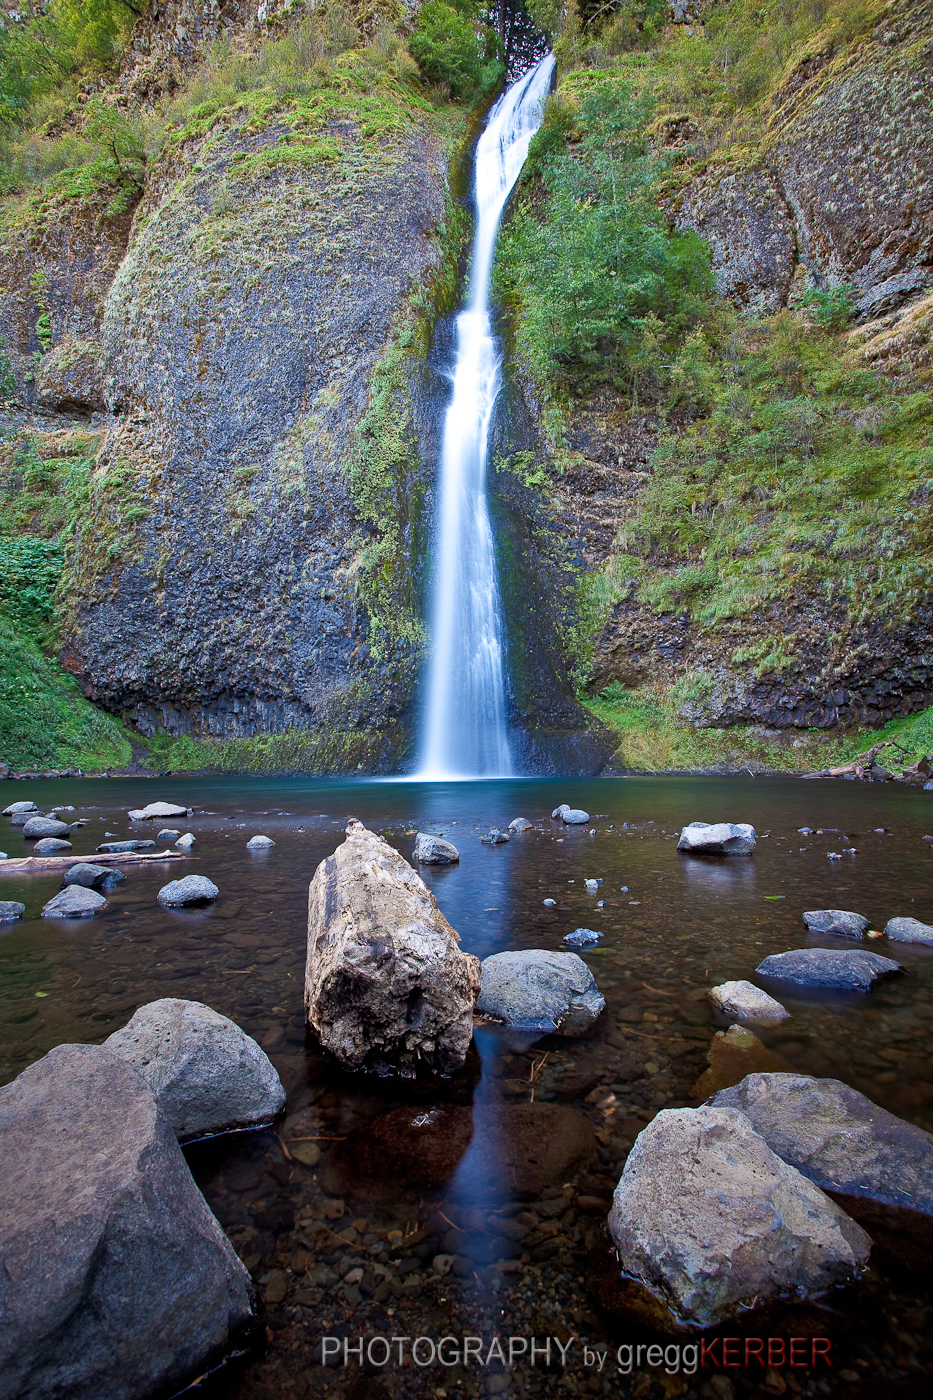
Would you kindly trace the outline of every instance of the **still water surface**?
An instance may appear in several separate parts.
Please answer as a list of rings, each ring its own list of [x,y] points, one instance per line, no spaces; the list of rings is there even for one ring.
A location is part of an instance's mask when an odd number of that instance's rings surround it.
[[[704,998],[711,984],[751,976],[763,956],[797,946],[853,947],[849,940],[808,936],[802,911],[831,906],[861,912],[879,929],[896,914],[933,922],[933,795],[897,786],[729,777],[549,781],[509,780],[437,784],[209,778],[5,783],[6,799],[33,798],[43,810],[73,804],[75,854],[92,854],[105,833],[155,835],[131,826],[126,811],[158,798],[192,805],[196,844],[189,859],[126,870],[103,915],[89,920],[43,920],[40,908],[60,887],[55,875],[0,875],[0,897],[26,903],[26,919],[0,932],[0,1072],[4,1083],[58,1042],[102,1040],[145,1002],[164,996],[200,999],[235,1020],[265,1046],[289,1091],[288,1116],[276,1133],[243,1134],[188,1150],[199,1183],[267,1297],[270,1343],[266,1354],[216,1382],[216,1394],[248,1398],[355,1393],[361,1396],[507,1393],[495,1368],[393,1366],[365,1371],[321,1366],[320,1336],[478,1332],[596,1338],[621,1335],[586,1288],[588,1261],[600,1227],[599,1212],[636,1133],[658,1108],[688,1104],[718,1020]],[[519,1037],[481,1026],[464,1073],[449,1083],[401,1087],[343,1076],[305,1033],[302,1009],[307,887],[316,866],[339,842],[351,813],[409,857],[419,829],[443,834],[461,849],[459,866],[420,870],[467,949],[481,958],[510,947],[556,948],[580,924],[606,934],[602,945],[583,952],[607,1000],[607,1013],[584,1041]],[[800,1072],[839,1077],[902,1117],[933,1130],[933,949],[878,940],[866,946],[896,958],[907,970],[869,995],[783,994],[792,1021],[761,1038]],[[721,1394],[927,1394],[932,1376],[929,1297],[920,1280],[876,1272],[867,1293],[833,1301],[839,1360],[833,1374],[776,1369],[771,1379],[736,1371]],[[582,1342],[566,1363],[513,1374],[513,1393],[712,1394],[702,1376],[662,1378],[657,1371],[599,1380],[582,1366]],[[572,1107],[596,1130],[596,1157],[569,1183],[560,1167],[561,1140],[529,1146],[526,1103]],[[761,837],[753,858],[701,861],[676,853],[679,828],[693,820],[751,821]],[[206,910],[169,912],[155,902],[161,884],[184,873],[204,873],[220,887],[220,899]],[[536,827],[502,846],[481,845],[481,836],[521,815]],[[564,800],[592,814],[586,827],[564,828],[548,814]],[[557,1179],[513,1163],[523,1152],[536,1162],[555,1151]],[[14,858],[31,846],[2,819],[0,845]],[[245,841],[260,832],[276,840],[272,850],[250,854]],[[586,894],[586,878],[602,879],[597,895]]]

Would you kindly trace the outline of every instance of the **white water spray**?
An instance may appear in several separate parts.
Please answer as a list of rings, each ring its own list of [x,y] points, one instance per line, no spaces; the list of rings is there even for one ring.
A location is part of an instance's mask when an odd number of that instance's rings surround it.
[[[548,54],[534,69],[513,85],[493,107],[477,147],[475,162],[476,229],[471,263],[469,300],[457,320],[457,343],[452,398],[445,417],[440,474],[440,508],[432,617],[433,648],[429,665],[425,734],[418,777],[426,779],[510,775],[511,761],[506,725],[501,606],[486,491],[488,435],[492,413],[501,384],[501,357],[491,330],[489,304],[490,278],[496,238],[503,209],[527,156],[529,144],[539,126],[554,67],[554,57]]]

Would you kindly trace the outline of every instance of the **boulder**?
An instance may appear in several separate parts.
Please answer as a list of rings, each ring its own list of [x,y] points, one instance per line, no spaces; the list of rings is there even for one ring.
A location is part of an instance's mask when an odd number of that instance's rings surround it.
[[[207,903],[216,900],[219,894],[219,889],[212,881],[202,875],[190,875],[170,882],[159,890],[157,898],[161,907],[170,908]]]
[[[179,1142],[225,1132],[271,1124],[285,1105],[285,1093],[274,1067],[256,1042],[228,1018],[199,1002],[167,997],[140,1007],[126,1026],[110,1035],[103,1045],[129,1063],[149,1085]]]
[[[72,885],[99,890],[112,888],[127,878],[122,872],[111,867],[85,862],[71,866],[64,874],[62,884],[63,888]]]
[[[714,1007],[725,1015],[740,1022],[751,1020],[763,1023],[776,1023],[789,1018],[789,1014],[780,1002],[746,980],[732,980],[711,988],[706,997]]]
[[[196,843],[196,839],[192,833],[189,832],[182,835],[174,844],[176,849],[189,849]]]
[[[180,836],[180,831],[176,829],[164,828],[157,833],[157,840],[168,840],[176,838]]]
[[[102,843],[96,848],[98,853],[107,853],[111,854],[128,853],[145,849],[155,848],[156,844],[155,840],[129,839],[127,840],[116,840]]]
[[[511,820],[508,826],[508,830],[518,833],[521,833],[527,830],[533,829],[533,823],[522,817]]]
[[[25,813],[38,811],[36,804],[31,801],[19,801],[11,804],[4,809],[2,815],[10,816]]]
[[[564,808],[561,813],[561,820],[566,824],[584,824],[589,821],[589,814],[585,811],[581,809]]]
[[[540,950],[521,950],[495,954],[483,960],[481,986],[477,1006],[479,1012],[517,1029],[577,1036],[584,1034],[604,1009],[605,1003],[588,966],[575,953]]]
[[[54,837],[45,837],[37,841],[33,849],[33,855],[40,856],[62,854],[72,849],[72,842]]]
[[[481,838],[481,843],[492,845],[507,843],[511,839],[508,832],[504,832],[498,828],[493,827],[487,835]]]
[[[274,847],[276,843],[270,838],[264,835],[255,835],[246,844],[248,850],[257,850],[268,849]],[[171,835],[178,834],[173,832]]]
[[[446,865],[458,863],[460,858],[458,849],[450,842],[440,837],[426,833],[418,833],[412,858],[418,863]]]
[[[145,808],[133,810],[127,813],[131,820],[146,820],[188,817],[192,814],[192,809],[167,802],[158,801],[148,804]]]
[[[80,885],[68,885],[45,904],[42,911],[43,917],[89,917],[101,912],[107,907],[107,900],[94,890]]]
[[[103,1047],[61,1044],[0,1090],[0,1172],[4,1185],[0,1216],[0,1273],[5,1283],[0,1325],[0,1367],[4,1395],[48,1400],[68,1394],[69,1400],[126,1400],[175,1393],[242,1343],[253,1322],[255,1302],[251,1280],[197,1188],[169,1126],[146,1085],[129,1065]]]
[[[846,937],[861,938],[868,927],[868,919],[856,913],[840,910],[831,909],[805,912],[803,918],[810,932],[814,934],[833,934]]]
[[[573,948],[591,945],[599,941],[604,937],[603,933],[581,927],[568,934],[561,940],[564,945]]]
[[[480,961],[460,950],[457,936],[418,874],[387,842],[351,818],[345,843],[319,865],[310,886],[305,998],[307,1019],[323,1044],[346,1068],[411,1077],[422,1067],[445,1075],[462,1067],[472,1038],[473,1010],[480,982]]]
[[[924,1130],[889,1113],[841,1081],[790,1073],[751,1073],[736,1086],[722,1090],[712,1101],[713,1106],[741,1111],[774,1153],[825,1191],[848,1198],[860,1198],[917,1212],[933,1219],[933,1137]]]
[[[747,1027],[734,1024],[725,1031],[719,1031],[714,1035],[707,1055],[708,1067],[699,1077],[692,1090],[692,1097],[704,1098],[740,1081],[753,1071],[784,1071],[792,1068],[788,1062],[772,1052]]]
[[[14,922],[23,916],[25,912],[25,905],[16,901],[0,901],[0,923]]]
[[[754,828],[748,823],[713,823],[694,822],[683,828],[676,848],[680,851],[702,855],[749,855],[754,850],[757,840]]]
[[[925,924],[911,917],[897,917],[889,920],[886,925],[884,931],[885,936],[891,940],[912,943],[923,943],[933,945],[933,925]]]
[[[871,1241],[859,1225],[799,1172],[782,1161],[737,1109],[708,1107],[662,1111],[638,1136],[615,1191],[608,1224],[623,1273],[640,1286],[642,1314],[656,1310],[656,1324],[669,1330],[668,1308],[679,1327],[712,1327],[754,1306],[771,1303],[787,1295],[808,1299],[859,1277],[867,1262]]]
[[[862,950],[797,949],[767,957],[755,970],[759,976],[800,985],[866,991],[880,978],[902,971],[901,965],[895,961],[874,953]]]
[[[564,803],[552,810],[551,817],[553,819],[560,819],[564,811],[569,810],[569,804]]]
[[[56,819],[39,816],[30,819],[23,825],[23,834],[26,839],[31,839],[67,836],[70,830],[69,825]]]

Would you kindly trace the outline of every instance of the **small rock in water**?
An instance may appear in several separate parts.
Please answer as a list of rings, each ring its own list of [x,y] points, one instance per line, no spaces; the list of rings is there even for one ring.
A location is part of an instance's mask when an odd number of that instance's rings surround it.
[[[925,924],[911,917],[897,917],[889,920],[884,929],[885,936],[891,940],[912,943],[921,943],[933,945],[933,925]]]
[[[605,1002],[588,967],[575,953],[540,950],[523,950],[492,955],[483,961],[480,993],[477,1002],[477,1010],[512,1027],[547,1033],[553,1032],[573,1036],[582,1035],[603,1011]]]
[[[846,937],[861,938],[868,927],[869,920],[854,912],[832,909],[804,912],[803,918],[810,932],[816,934],[833,934]]]
[[[23,834],[26,839],[67,836],[70,830],[69,825],[58,820],[39,816],[31,818],[23,827]]]
[[[159,890],[157,897],[160,906],[168,908],[181,907],[187,905],[207,903],[216,900],[219,894],[219,888],[206,877],[199,875],[190,875],[170,882]]]
[[[33,849],[33,853],[40,856],[61,854],[72,849],[72,842],[55,837],[45,837],[37,841]]]
[[[4,861],[10,858],[7,852],[0,851],[0,861]]]
[[[802,834],[807,835],[813,834],[813,829],[807,826],[797,829],[798,834]]]
[[[871,952],[861,950],[845,951],[822,949],[797,949],[767,957],[756,969],[757,975],[800,985],[833,987],[845,990],[868,991],[877,979],[903,970],[899,963]]]
[[[25,905],[15,901],[0,901],[0,923],[14,922],[22,917],[25,912]]]
[[[263,835],[254,835],[246,844],[248,850],[259,850],[271,848],[275,846],[275,842],[267,836]]]
[[[522,817],[519,817],[510,822],[508,826],[509,830],[520,833],[533,828],[533,823]]]
[[[510,839],[508,832],[504,832],[497,828],[493,827],[487,836],[481,838],[481,843],[493,845],[507,843]]]
[[[588,893],[593,894],[598,893],[599,882],[594,879],[585,879],[584,882],[585,887]]]
[[[731,1085],[738,1083],[748,1074],[761,1071],[776,1072],[792,1070],[789,1063],[769,1050],[747,1027],[733,1023],[726,1031],[719,1031],[714,1035],[707,1055],[708,1067],[699,1077],[692,1089],[692,1098],[705,1098]]]
[[[598,900],[596,906],[597,909],[602,909],[607,907],[607,900]]]
[[[624,1274],[641,1286],[632,1302],[640,1322],[651,1320],[663,1331],[671,1330],[670,1309],[679,1328],[706,1328],[727,1320],[755,1304],[765,1305],[789,1294],[803,1300],[860,1277],[872,1245],[863,1229],[810,1181],[775,1155],[742,1112],[732,1108],[708,1107],[661,1111],[637,1138],[615,1191],[608,1223]]]
[[[564,803],[552,810],[551,817],[553,819],[557,819],[561,818],[562,814],[565,810],[569,810],[569,804]]]
[[[693,822],[683,828],[677,846],[678,850],[693,854],[724,855],[750,855],[754,849],[757,840],[754,828],[748,823],[714,823]]]
[[[124,881],[126,877],[124,873],[111,867],[85,862],[70,867],[64,874],[62,882],[63,887],[75,885],[96,889],[109,889]]]
[[[604,937],[603,933],[581,927],[564,937],[562,943],[573,948],[586,946],[597,942]]]
[[[69,885],[44,905],[42,913],[44,917],[89,917],[103,911],[107,906],[107,900],[94,890],[78,885]]]
[[[416,839],[413,855],[413,859],[418,863],[446,865],[458,863],[460,858],[458,849],[450,842],[441,837],[427,833],[419,832]]]
[[[38,811],[36,804],[31,801],[17,801],[3,809],[2,815],[9,816]]]
[[[542,901],[542,904],[546,907],[555,907],[556,902],[553,898],[547,898]]]
[[[589,814],[582,809],[565,808],[561,814],[561,820],[566,824],[584,825],[589,821]]]
[[[746,980],[732,980],[712,988],[707,994],[708,1001],[725,1015],[740,1021],[753,1020],[761,1022],[777,1023],[789,1018],[789,1014],[779,1002]]]
[[[157,840],[167,840],[176,838],[181,834],[179,830],[166,828],[161,830],[157,834]]]
[[[181,836],[174,844],[177,849],[189,849],[196,843],[196,839],[193,834],[189,832]]]
[[[148,804],[145,808],[131,811],[127,814],[131,820],[147,820],[191,816],[191,809],[175,804],[159,801]]]
[[[153,848],[157,845],[154,840],[134,840],[129,840],[104,842],[96,848],[99,853],[107,853],[111,854],[128,853],[144,849]]]

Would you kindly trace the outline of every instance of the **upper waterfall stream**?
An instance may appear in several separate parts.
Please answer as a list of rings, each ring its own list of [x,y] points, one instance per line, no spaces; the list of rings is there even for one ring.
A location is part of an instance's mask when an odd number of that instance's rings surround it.
[[[444,425],[440,473],[440,493],[431,615],[432,652],[429,664],[425,726],[418,777],[426,779],[510,775],[512,768],[506,721],[503,633],[494,544],[486,492],[488,440],[491,417],[501,384],[502,356],[492,331],[489,302],[490,280],[497,232],[505,204],[525,161],[531,139],[539,127],[555,64],[550,54],[506,92],[492,110],[477,146],[475,161],[476,224],[467,304],[457,318],[453,390]]]

